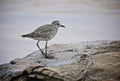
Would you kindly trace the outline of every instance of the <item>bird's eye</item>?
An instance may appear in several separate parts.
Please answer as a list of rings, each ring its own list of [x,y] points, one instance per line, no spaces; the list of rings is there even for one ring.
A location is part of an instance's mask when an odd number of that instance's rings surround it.
[[[59,23],[56,23],[56,25],[59,25]]]

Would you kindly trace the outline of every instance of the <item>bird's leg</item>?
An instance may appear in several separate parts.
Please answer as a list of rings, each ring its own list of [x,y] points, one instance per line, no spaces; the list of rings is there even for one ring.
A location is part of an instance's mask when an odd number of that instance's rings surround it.
[[[45,58],[52,59],[55,57],[47,54],[48,53],[47,50],[48,46],[47,48],[48,41],[46,41],[45,50]]]
[[[47,45],[48,41],[46,41],[45,50],[45,57],[47,57]]]
[[[36,44],[39,49],[44,56],[44,53],[40,47],[39,44],[40,41],[38,41],[37,44]]]

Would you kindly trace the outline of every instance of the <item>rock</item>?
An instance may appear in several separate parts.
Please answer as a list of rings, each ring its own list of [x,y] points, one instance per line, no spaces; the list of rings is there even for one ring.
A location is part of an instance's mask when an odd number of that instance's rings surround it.
[[[54,56],[54,58],[44,58],[44,56],[39,52],[41,51],[36,51],[21,59],[17,59],[13,60],[10,62],[12,64],[6,64],[0,65],[0,81],[120,81],[120,41],[93,41],[89,42],[83,42],[75,44],[56,44],[48,47],[48,53],[52,56]]]
[[[14,64],[21,60],[20,58],[16,58],[16,59],[10,61],[10,64]]]

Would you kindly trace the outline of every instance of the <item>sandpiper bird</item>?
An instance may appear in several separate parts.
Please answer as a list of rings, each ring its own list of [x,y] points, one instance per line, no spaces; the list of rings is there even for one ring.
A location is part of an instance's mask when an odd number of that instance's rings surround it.
[[[56,20],[54,21],[50,24],[43,25],[38,28],[32,32],[21,36],[24,37],[31,38],[35,40],[38,40],[37,44],[36,44],[39,49],[43,55],[45,55],[46,58],[47,56],[47,44],[49,40],[50,40],[57,34],[59,26],[60,27],[66,27],[63,25],[61,25],[59,21]],[[40,40],[41,41],[46,41],[45,49],[45,53],[43,52],[39,45]]]

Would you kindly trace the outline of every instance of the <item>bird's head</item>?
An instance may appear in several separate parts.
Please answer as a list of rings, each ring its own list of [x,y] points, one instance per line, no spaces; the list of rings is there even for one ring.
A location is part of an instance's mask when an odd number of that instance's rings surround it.
[[[58,28],[60,27],[64,27],[65,29],[65,26],[60,24],[61,23],[57,20],[54,21],[50,24]]]

